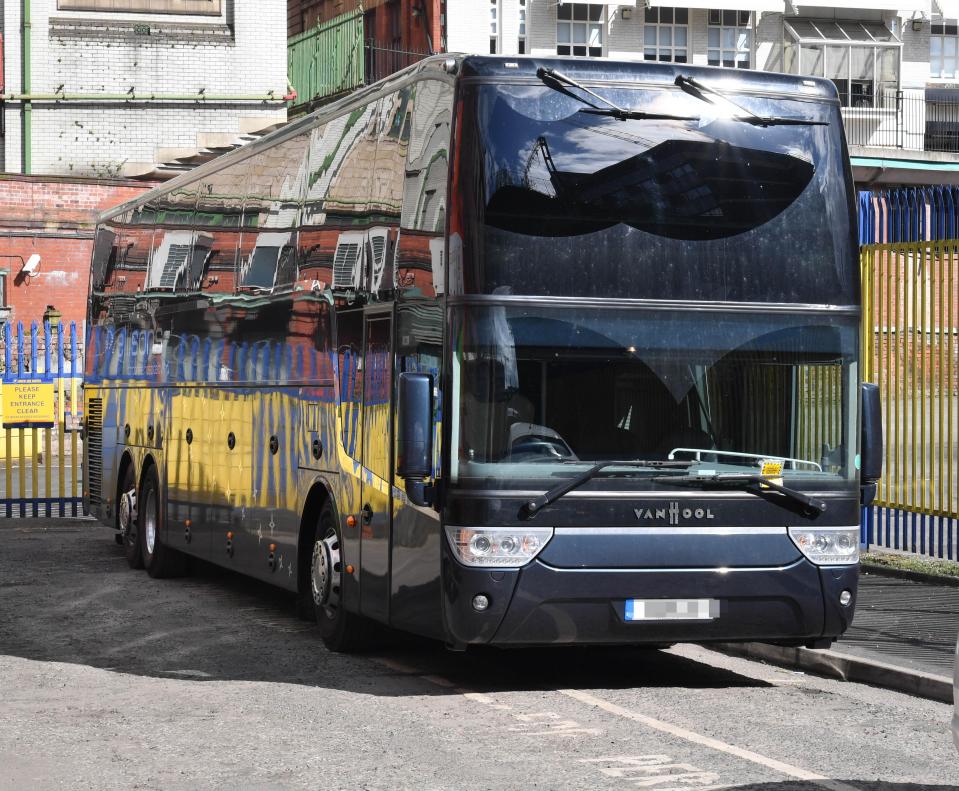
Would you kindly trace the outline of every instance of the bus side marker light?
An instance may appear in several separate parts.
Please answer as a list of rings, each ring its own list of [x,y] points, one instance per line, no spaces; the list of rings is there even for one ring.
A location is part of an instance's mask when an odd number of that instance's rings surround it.
[[[352,575],[354,572],[354,568],[351,564],[346,566],[346,571],[347,573]]]
[[[275,553],[277,546],[275,543],[271,543],[268,548],[269,549],[268,560],[268,566],[271,571],[276,571],[277,567],[277,562]]]
[[[348,527],[352,528],[356,526],[357,521],[354,515],[348,515],[346,519],[346,523]]]

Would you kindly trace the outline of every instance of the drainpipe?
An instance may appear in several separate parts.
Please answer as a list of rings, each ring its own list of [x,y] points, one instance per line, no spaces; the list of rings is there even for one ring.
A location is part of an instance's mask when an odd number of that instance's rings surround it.
[[[263,95],[229,95],[136,93],[132,91],[121,94],[82,94],[50,93],[44,94],[14,93],[0,94],[0,100],[6,101],[21,102],[26,105],[33,102],[115,102],[133,103],[154,102],[193,102],[200,104],[241,102],[258,103],[280,103],[288,100],[289,96],[276,90]]]
[[[32,90],[31,67],[31,0],[22,0],[22,93],[29,96]],[[29,175],[32,171],[32,105],[31,101],[24,101],[22,108],[22,155],[23,173]]]

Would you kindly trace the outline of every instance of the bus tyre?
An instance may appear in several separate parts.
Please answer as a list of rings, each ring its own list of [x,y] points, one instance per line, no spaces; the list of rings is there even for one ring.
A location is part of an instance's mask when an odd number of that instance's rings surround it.
[[[320,514],[314,539],[310,570],[310,591],[315,618],[325,645],[331,651],[347,653],[358,651],[368,646],[370,635],[371,622],[357,614],[348,612],[342,605],[341,597],[343,566],[341,555],[340,529],[332,506],[327,502]]]
[[[186,558],[180,553],[162,543],[162,513],[159,482],[155,468],[151,466],[144,477],[141,489],[137,512],[143,563],[149,575],[154,578],[161,578],[179,576],[186,572]]]
[[[140,569],[144,568],[141,545],[141,535],[137,521],[136,504],[137,500],[133,465],[129,464],[125,470],[119,491],[117,502],[117,527],[119,531],[120,542],[124,548],[126,559],[131,569]]]

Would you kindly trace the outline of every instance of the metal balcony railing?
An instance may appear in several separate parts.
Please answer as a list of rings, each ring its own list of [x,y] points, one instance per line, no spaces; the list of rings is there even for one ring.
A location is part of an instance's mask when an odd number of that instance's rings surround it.
[[[856,97],[853,106],[844,107],[842,111],[848,145],[863,146],[889,148],[917,151],[959,153],[959,98],[930,97],[922,89],[911,91],[903,90],[883,92],[876,96]]]
[[[372,39],[368,39],[365,43],[364,52],[366,64],[365,71],[367,82],[371,83],[384,78],[413,64],[428,56],[428,53],[404,49],[397,45],[383,44]]]
[[[428,53],[404,49],[397,45],[364,38],[364,21],[362,11],[356,10],[338,16],[288,40],[288,75],[296,95],[292,105],[295,109],[323,103],[364,85],[377,81],[426,57]]]

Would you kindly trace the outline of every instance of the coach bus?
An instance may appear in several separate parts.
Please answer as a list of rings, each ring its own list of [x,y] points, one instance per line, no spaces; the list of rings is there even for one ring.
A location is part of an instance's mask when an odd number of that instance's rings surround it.
[[[758,72],[604,60],[436,56],[316,111],[104,214],[94,242],[85,377],[85,504],[118,534],[130,565],[158,578],[183,573],[194,556],[294,592],[332,650],[355,650],[382,626],[439,639],[455,650],[473,645],[628,644],[757,640],[825,646],[849,626],[856,602],[860,507],[878,476],[875,390],[859,382],[860,301],[852,185],[836,89],[829,81]]]

